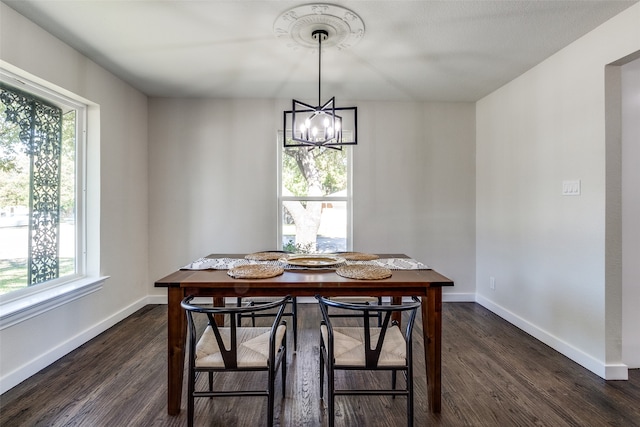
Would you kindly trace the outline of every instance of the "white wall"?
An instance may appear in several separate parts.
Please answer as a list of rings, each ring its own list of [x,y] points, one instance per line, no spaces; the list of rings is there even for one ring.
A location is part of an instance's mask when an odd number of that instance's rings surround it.
[[[276,193],[276,138],[275,117],[281,117],[273,101],[256,100],[169,99],[151,98],[149,102],[149,150],[150,262],[151,280],[158,279],[197,258],[212,253],[243,253],[273,249],[276,243],[277,206]],[[151,289],[149,293],[166,296],[166,289]]]
[[[382,252],[405,253],[426,263],[437,271],[454,280],[456,287],[443,289],[445,301],[462,300],[473,300],[475,289],[475,109],[472,103],[358,103],[361,142],[354,150],[354,249],[376,253]]]
[[[128,315],[146,303],[149,279],[148,275],[147,140],[147,100],[145,96],[58,40],[2,3],[0,7],[0,59],[26,73],[98,104],[99,108],[99,121],[90,121],[88,133],[97,136],[89,140],[89,157],[100,165],[89,172],[101,171],[98,185],[89,188],[91,198],[100,197],[91,209],[99,209],[87,220],[100,223],[96,227],[101,255],[99,273],[110,277],[101,290],[41,315],[0,331],[0,378],[3,390],[9,388]]]
[[[282,112],[290,101],[240,100],[195,100],[158,98],[149,101],[150,215],[150,272],[152,279],[157,279],[201,256],[214,252],[245,252],[275,249],[277,216],[276,183],[276,130],[281,128]],[[461,103],[384,103],[343,101],[358,106],[359,142],[354,149],[354,251],[405,253],[428,264],[455,281],[455,288],[445,289],[445,299],[472,300],[475,286],[474,257],[475,176],[474,167],[474,105]],[[150,293],[160,296],[166,295],[166,290],[150,288]]]
[[[626,367],[621,362],[620,339],[620,321],[615,331],[616,318],[621,316],[621,300],[610,297],[621,292],[621,283],[606,282],[605,245],[616,243],[607,239],[605,145],[605,66],[640,49],[640,5],[635,5],[477,103],[476,133],[477,177],[477,245],[476,249],[477,295],[479,302],[594,372],[609,379],[626,377]],[[582,180],[581,196],[561,196],[562,180]],[[490,277],[495,277],[495,290],[490,289]]]
[[[640,100],[640,58],[621,67],[622,101],[622,279],[623,283],[622,330],[622,361],[631,368],[640,368],[640,300],[640,220],[640,167]]]

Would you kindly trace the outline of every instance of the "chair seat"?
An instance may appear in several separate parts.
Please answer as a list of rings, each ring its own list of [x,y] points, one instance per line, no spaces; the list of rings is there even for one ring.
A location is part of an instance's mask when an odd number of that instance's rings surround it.
[[[246,297],[237,297],[237,307],[243,306],[259,306],[263,304],[268,304],[279,299],[276,297],[261,297],[250,296]],[[297,349],[297,302],[295,296],[291,300],[291,309],[283,314],[285,316],[291,316],[293,323],[293,329],[294,349]],[[256,318],[272,317],[274,313],[268,312],[252,312],[248,313],[238,313],[238,323],[242,324],[242,318],[251,318],[252,322],[252,326],[256,327]]]
[[[237,363],[239,368],[256,367],[266,367],[269,356],[269,341],[271,328],[267,327],[253,327],[249,328],[237,328],[238,352],[238,359]],[[196,346],[196,359],[195,363],[196,367],[215,368],[224,368],[224,362],[211,326],[207,326]],[[284,336],[286,332],[286,326],[280,324],[276,331],[275,349],[280,348]],[[225,348],[230,348],[230,328],[219,328],[220,332]]]
[[[363,327],[333,327],[335,367],[351,366],[356,367],[365,366],[364,333]],[[384,338],[384,341],[378,362],[378,366],[384,366],[389,367],[406,365],[406,343],[403,335],[399,327],[394,325],[388,328]],[[380,334],[381,328],[371,328],[371,342],[375,345]],[[321,325],[321,332],[323,341],[328,344],[328,333],[326,325]]]

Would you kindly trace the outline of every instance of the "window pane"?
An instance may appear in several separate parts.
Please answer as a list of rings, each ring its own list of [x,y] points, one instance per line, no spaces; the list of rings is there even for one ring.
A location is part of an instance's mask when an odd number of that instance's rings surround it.
[[[3,86],[2,101],[0,105],[0,294],[51,281],[76,273],[76,185],[76,110],[68,106],[63,109],[42,103],[36,98]],[[32,116],[31,111],[38,112]]]
[[[284,250],[295,252],[314,252],[333,253],[347,250],[347,201],[330,201],[325,202],[309,201],[305,202],[297,201],[285,201],[282,215],[283,245]],[[319,226],[315,228],[315,223],[304,223],[303,219],[298,225],[289,211],[304,208],[308,210],[319,210]]]
[[[19,137],[20,128],[18,124],[5,120],[5,105],[0,101],[0,294],[27,287],[28,282],[28,269],[29,206],[29,180],[30,160],[22,146]]]
[[[72,110],[63,115],[62,134],[61,167],[61,188],[60,195],[61,199],[60,208],[60,248],[59,253],[60,277],[76,273],[76,164],[76,111]]]
[[[323,148],[310,150],[306,148],[289,148],[283,149],[282,162],[282,196],[295,196],[299,197],[310,196],[314,197],[339,195],[346,196],[347,184],[347,149],[341,150]]]
[[[306,253],[319,252],[329,253],[350,250],[349,233],[351,228],[349,223],[351,204],[349,199],[350,165],[351,147],[345,147],[341,150],[325,147],[282,147],[284,134],[282,131],[279,135],[280,152],[280,207],[282,215],[280,219],[279,234],[280,243],[284,250]],[[290,131],[286,137],[291,138]]]

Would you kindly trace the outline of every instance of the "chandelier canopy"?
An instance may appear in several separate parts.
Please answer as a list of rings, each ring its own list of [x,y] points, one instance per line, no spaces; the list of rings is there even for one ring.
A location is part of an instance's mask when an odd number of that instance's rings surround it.
[[[342,51],[361,39],[364,33],[364,26],[360,18],[350,10],[335,5],[319,4],[302,6],[283,13],[274,24],[274,31],[278,37],[288,36],[296,43],[292,46],[317,47],[318,51],[318,104],[314,106],[296,99],[292,99],[292,108],[283,112],[284,124],[284,147],[325,147],[339,149],[343,146],[357,144],[357,107],[336,107],[335,96],[322,104],[321,72],[323,44],[329,46],[336,46]]]

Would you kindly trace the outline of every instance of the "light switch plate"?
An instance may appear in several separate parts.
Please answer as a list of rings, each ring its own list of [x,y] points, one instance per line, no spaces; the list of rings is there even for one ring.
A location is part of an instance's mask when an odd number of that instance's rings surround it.
[[[562,184],[562,195],[571,196],[577,196],[581,194],[581,180],[564,180]]]

